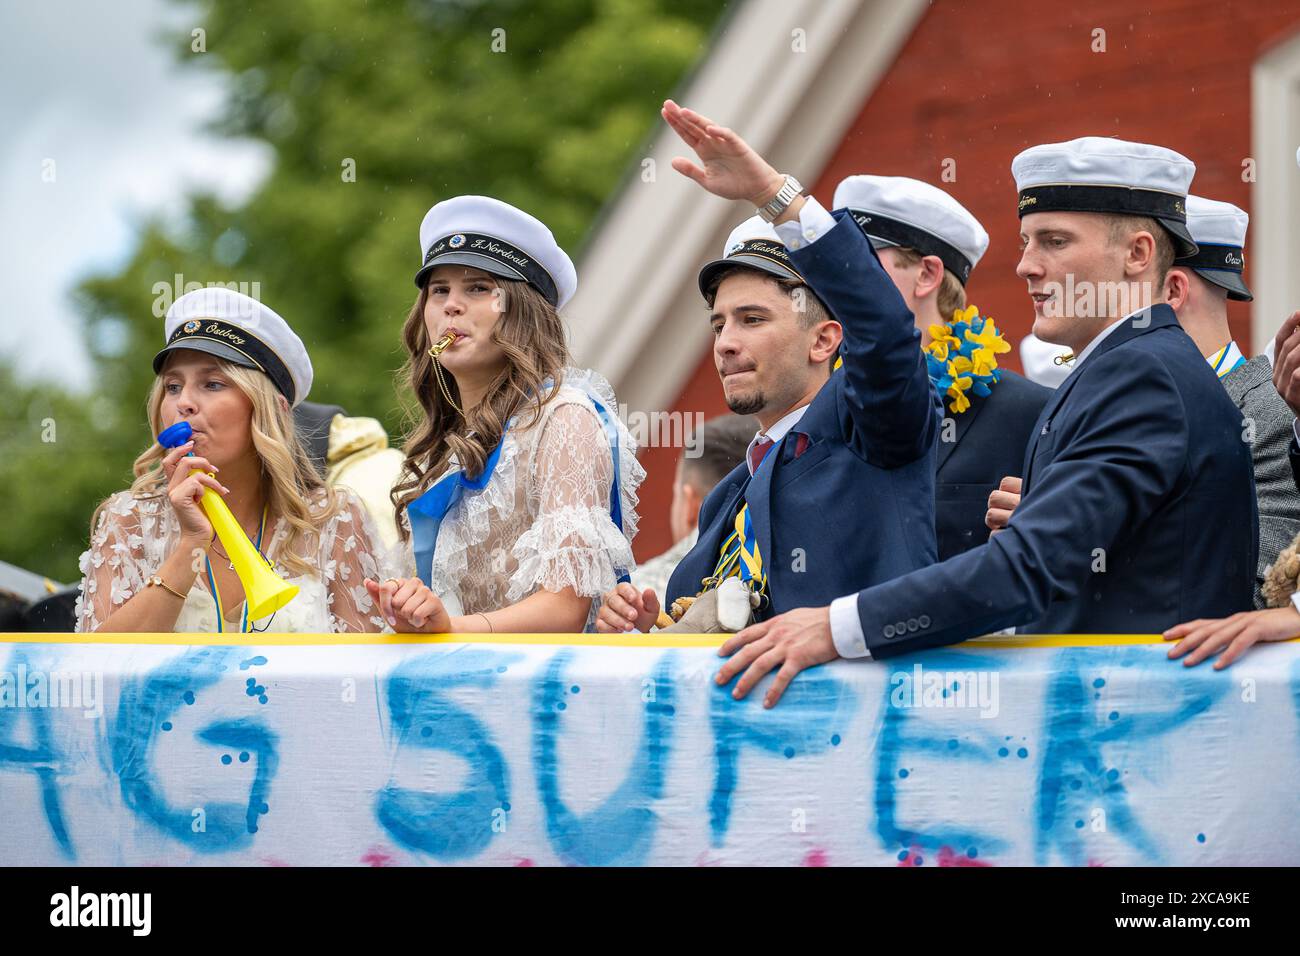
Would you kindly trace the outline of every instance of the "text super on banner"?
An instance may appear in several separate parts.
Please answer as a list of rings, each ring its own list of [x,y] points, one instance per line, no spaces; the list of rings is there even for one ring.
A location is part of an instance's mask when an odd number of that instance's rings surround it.
[[[800,675],[775,709],[763,709],[760,692],[739,703],[713,681],[720,661],[712,647],[595,643],[332,643],[322,634],[315,643],[255,646],[41,642],[0,646],[0,855],[10,865],[303,865],[468,864],[495,865],[1290,865],[1300,854],[1300,832],[1294,825],[1300,782],[1300,644],[1264,646],[1229,671],[1185,667],[1166,658],[1167,644],[1012,647],[976,644],[879,663],[838,662]]]

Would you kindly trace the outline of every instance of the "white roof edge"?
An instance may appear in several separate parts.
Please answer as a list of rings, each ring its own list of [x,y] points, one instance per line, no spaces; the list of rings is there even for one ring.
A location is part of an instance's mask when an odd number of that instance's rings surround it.
[[[708,335],[704,306],[694,283],[699,266],[718,252],[731,228],[754,212],[746,205],[712,198],[670,167],[673,156],[694,156],[661,121],[646,156],[635,164],[634,173],[605,208],[579,259],[580,289],[566,310],[575,362],[598,370],[614,384],[621,402],[634,411],[659,411],[673,402],[698,364]],[[929,4],[925,0],[748,0],[730,16],[708,54],[676,99],[720,123],[737,130],[772,163],[810,183],[816,179]],[[802,30],[802,51],[797,50],[795,30]]]

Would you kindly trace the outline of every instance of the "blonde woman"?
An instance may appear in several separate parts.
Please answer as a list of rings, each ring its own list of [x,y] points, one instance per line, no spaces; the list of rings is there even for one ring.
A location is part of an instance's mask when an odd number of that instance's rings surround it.
[[[193,439],[169,452],[155,443],[135,460],[132,488],[109,497],[95,512],[89,550],[81,557],[82,591],[77,604],[77,631],[126,632],[380,631],[385,624],[364,582],[386,576],[389,561],[364,507],[349,491],[327,491],[295,436],[291,408],[306,397],[313,376],[305,347],[281,317],[255,300],[230,290],[215,288],[191,292],[176,301],[166,315],[166,344],[154,359],[155,381],[146,405],[152,434],[183,420],[193,428]],[[259,622],[248,620],[242,584],[199,502],[205,488],[220,494],[249,539],[300,592],[287,605]],[[432,593],[412,588],[415,600],[399,605],[389,623],[407,631],[425,623],[418,610]]]
[[[445,603],[425,629],[438,631],[509,632],[574,631],[589,629],[594,620],[593,602],[634,569],[630,542],[636,530],[636,489],[644,477],[630,434],[618,418],[616,399],[607,382],[595,372],[570,367],[559,311],[577,288],[574,267],[544,224],[510,205],[487,197],[461,196],[437,204],[426,216],[420,229],[423,261],[415,280],[420,291],[402,332],[409,356],[404,372],[421,410],[405,445],[406,463],[392,496],[416,572]],[[386,610],[390,600],[410,601],[415,585],[392,582],[372,590]]]

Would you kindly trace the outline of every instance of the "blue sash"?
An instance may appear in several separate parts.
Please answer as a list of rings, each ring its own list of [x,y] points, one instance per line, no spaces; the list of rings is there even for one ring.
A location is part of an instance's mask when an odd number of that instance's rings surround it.
[[[487,485],[498,464],[506,432],[513,422],[513,418],[503,430],[501,440],[488,457],[480,475],[473,479],[467,478],[463,469],[444,477],[408,506],[417,574],[423,583],[431,587],[431,569],[440,525],[446,514],[460,499],[465,490],[481,490]],[[597,412],[611,446],[613,462],[613,477],[610,506],[611,518],[621,533],[623,528],[620,487],[619,439],[617,429],[610,413],[595,397],[588,395]],[[619,582],[631,581],[627,569],[615,568]]]

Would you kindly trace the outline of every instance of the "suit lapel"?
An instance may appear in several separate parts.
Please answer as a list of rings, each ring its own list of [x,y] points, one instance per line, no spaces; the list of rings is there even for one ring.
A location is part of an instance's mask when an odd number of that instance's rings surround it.
[[[1031,478],[1032,464],[1040,439],[1050,432],[1052,421],[1058,410],[1080,379],[1079,373],[1082,367],[1107,352],[1139,336],[1169,325],[1177,326],[1177,320],[1171,307],[1163,302],[1150,307],[1149,321],[1137,323],[1144,313],[1140,312],[1126,318],[1099,343],[1095,351],[1087,356],[1082,364],[1077,366],[1058,388],[1043,410],[1036,424],[1035,432],[1027,448],[1023,472],[1023,488],[1028,489]]]
[[[734,520],[743,500],[747,498],[747,488],[752,485],[752,478],[740,483],[729,497],[726,505],[719,514],[719,519],[715,524],[715,528],[710,529],[712,560],[716,563],[723,542],[734,528]]]
[[[759,551],[765,567],[769,567],[771,559],[771,533],[770,506],[772,483],[787,442],[793,450],[796,440],[796,424],[777,445],[771,448],[744,490],[744,497],[749,507],[749,514]]]
[[[992,398],[992,393],[996,391],[998,385],[994,384],[988,396],[970,396],[971,406],[963,413],[953,415],[955,425],[953,441],[946,441],[940,440],[936,471],[941,470],[947,461],[970,428],[972,423],[983,408]],[[945,394],[944,411],[949,413]]]
[[[1032,476],[1032,463],[1035,457],[1040,440],[1048,434],[1052,420],[1060,406],[1079,380],[1076,369],[1059,386],[1040,414],[1035,425],[1034,432],[1026,449],[1022,472],[1022,493],[1029,488]]]

